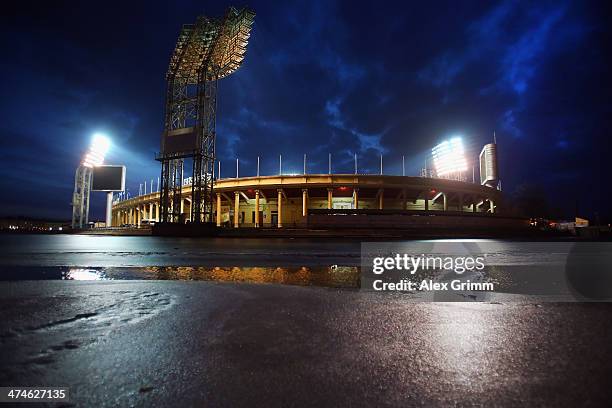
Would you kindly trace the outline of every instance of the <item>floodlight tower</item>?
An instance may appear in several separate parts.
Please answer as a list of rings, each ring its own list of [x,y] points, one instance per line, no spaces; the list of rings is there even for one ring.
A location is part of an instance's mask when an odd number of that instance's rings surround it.
[[[166,76],[167,84],[164,131],[161,140],[161,150],[156,159],[161,162],[160,222],[181,223],[181,192],[185,160],[192,157],[192,190],[191,221],[196,223],[212,221],[212,194],[214,174],[216,127],[217,81],[235,72],[243,62],[255,14],[249,10],[230,7],[222,19],[213,19],[203,16],[198,17],[195,23],[183,25],[172,56]]]
[[[105,136],[101,134],[94,134],[92,143],[88,152],[81,163],[77,168],[75,174],[75,183],[73,197],[72,228],[81,228],[88,223],[89,203],[93,167],[98,166],[103,164],[105,155],[110,147],[110,140]]]

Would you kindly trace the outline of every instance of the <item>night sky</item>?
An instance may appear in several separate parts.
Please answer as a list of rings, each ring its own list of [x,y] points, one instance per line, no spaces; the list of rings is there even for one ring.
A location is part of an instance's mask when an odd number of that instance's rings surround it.
[[[611,217],[610,179],[612,106],[609,60],[612,25],[602,3],[579,1],[533,2],[370,2],[366,3],[325,1],[250,2],[257,15],[244,66],[219,84],[218,155],[222,162],[222,176],[235,175],[235,157],[241,158],[241,175],[254,175],[256,156],[261,155],[263,175],[278,173],[278,154],[282,154],[284,172],[302,172],[302,154],[308,154],[308,172],[327,172],[328,152],[334,156],[334,172],[353,172],[353,154],[358,153],[360,172],[378,172],[380,153],[384,155],[386,173],[401,174],[401,155],[406,155],[406,174],[418,175],[433,145],[451,135],[462,134],[473,158],[496,131],[503,191],[508,195],[528,184],[544,191],[552,205],[572,217],[577,206],[581,215]],[[194,22],[197,15],[221,16],[227,6],[244,4],[221,2],[46,2],[36,5],[20,1],[17,10],[3,7],[2,24],[0,155],[2,197],[0,215],[21,215],[69,219],[75,169],[86,150],[94,132],[105,132],[114,143],[106,163],[127,165],[128,189],[134,196],[140,183],[154,179],[156,184],[161,169],[155,158],[163,125],[165,73],[181,24]],[[92,194],[92,218],[103,219],[104,193]]]

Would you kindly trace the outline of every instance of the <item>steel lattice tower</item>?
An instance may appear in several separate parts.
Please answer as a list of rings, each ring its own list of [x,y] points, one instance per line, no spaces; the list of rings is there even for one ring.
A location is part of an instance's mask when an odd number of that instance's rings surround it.
[[[82,228],[87,227],[88,223],[90,193],[92,174],[92,168],[82,165],[81,165],[76,169],[75,176],[75,183],[73,197],[72,228]]]
[[[213,19],[203,16],[197,18],[196,23],[183,25],[172,56],[166,76],[167,84],[164,131],[162,137],[161,152],[156,159],[161,162],[160,222],[185,222],[181,218],[181,196],[185,159],[193,158],[191,222],[212,222],[212,195],[214,176],[216,129],[217,81],[235,72],[243,62],[255,14],[251,10],[230,8],[222,19]]]

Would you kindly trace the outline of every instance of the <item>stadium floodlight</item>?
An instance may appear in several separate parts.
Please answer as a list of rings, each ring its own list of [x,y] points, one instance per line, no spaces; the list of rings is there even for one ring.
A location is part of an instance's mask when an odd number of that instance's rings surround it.
[[[106,136],[102,134],[98,133],[96,133],[93,137],[91,149],[92,151],[105,155],[108,150],[110,147],[110,139]]]
[[[110,140],[107,136],[97,133],[93,135],[92,142],[90,148],[83,161],[83,165],[90,168],[95,166],[99,166],[103,164],[105,156],[109,149],[111,144]]]
[[[467,170],[467,161],[465,157],[464,149],[462,139],[461,137],[454,137],[445,141],[444,141],[433,148],[432,153],[436,172],[439,177],[455,173],[460,173]]]
[[[190,223],[213,222],[213,167],[216,161],[216,139],[217,87],[218,81],[235,73],[244,62],[255,14],[246,8],[238,9],[230,7],[222,18],[214,18],[203,16],[198,17],[194,24],[184,24],[181,30],[166,74],[167,86],[164,127],[161,142],[161,150],[156,159],[161,162],[160,223],[184,223],[181,211],[181,182],[186,158],[192,158],[191,162],[193,178],[191,188]]]
[[[93,134],[91,145],[80,166],[76,169],[75,176],[75,185],[73,195],[73,203],[72,228],[82,228],[88,224],[89,206],[89,199],[91,187],[92,177],[94,167],[103,166],[105,156],[109,149],[111,144],[110,140],[106,135],[99,133]],[[111,218],[109,210],[107,208],[107,225],[110,225]],[[109,200],[112,202],[112,191],[109,198],[107,196],[107,207],[110,209]]]

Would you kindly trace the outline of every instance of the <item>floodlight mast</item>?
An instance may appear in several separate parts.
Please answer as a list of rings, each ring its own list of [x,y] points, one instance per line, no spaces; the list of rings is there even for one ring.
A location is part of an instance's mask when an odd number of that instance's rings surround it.
[[[82,228],[87,225],[88,221],[89,205],[92,171],[93,168],[82,164],[77,167],[75,174],[75,181],[72,204],[73,208],[72,215],[72,228]]]
[[[162,136],[161,151],[157,158],[161,163],[160,221],[172,223],[185,222],[181,213],[181,194],[185,158],[192,158],[192,200],[190,212],[191,223],[212,222],[212,213],[216,131],[217,81],[235,72],[243,62],[255,13],[246,9],[236,9],[231,7],[222,19],[212,19],[204,16],[198,17],[195,24],[183,25],[171,59],[166,77],[167,87],[164,131]]]
[[[75,183],[72,202],[73,207],[72,216],[72,228],[82,228],[88,224],[89,204],[92,176],[92,170],[94,166],[98,166],[103,164],[105,155],[110,147],[110,140],[105,136],[101,134],[94,134],[90,148],[88,152],[85,156],[82,162],[77,168],[75,174]]]

